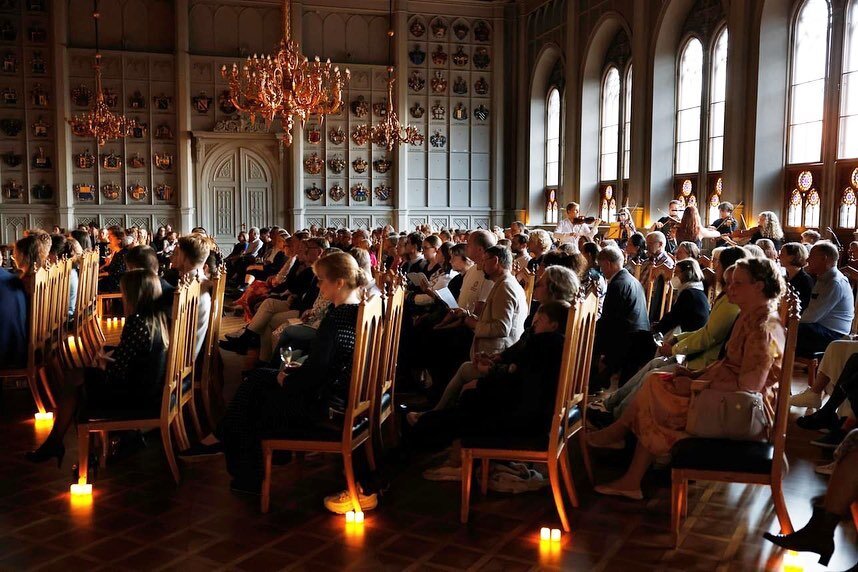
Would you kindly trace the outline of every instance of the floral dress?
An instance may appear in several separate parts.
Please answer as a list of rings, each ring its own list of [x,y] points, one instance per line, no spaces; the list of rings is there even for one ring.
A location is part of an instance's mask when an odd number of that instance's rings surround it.
[[[774,391],[781,377],[781,365],[785,341],[785,332],[777,314],[766,305],[746,313],[740,313],[726,346],[726,356],[697,373],[696,378],[710,382],[709,388],[727,391],[749,391],[762,392],[768,403],[772,402]],[[668,453],[676,441],[689,437],[685,430],[691,394],[691,378],[656,372],[645,379],[634,401],[624,413],[622,420],[627,423],[644,447],[653,455],[660,456]]]

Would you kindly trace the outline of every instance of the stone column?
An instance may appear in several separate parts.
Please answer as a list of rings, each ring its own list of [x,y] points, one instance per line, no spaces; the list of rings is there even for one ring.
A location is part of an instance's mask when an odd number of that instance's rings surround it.
[[[198,225],[198,215],[195,200],[193,155],[191,149],[190,79],[189,30],[189,0],[176,0],[175,5],[176,48],[175,55],[177,127],[177,163],[179,220],[177,225],[180,232],[185,233]],[[200,192],[206,192],[204,188]]]

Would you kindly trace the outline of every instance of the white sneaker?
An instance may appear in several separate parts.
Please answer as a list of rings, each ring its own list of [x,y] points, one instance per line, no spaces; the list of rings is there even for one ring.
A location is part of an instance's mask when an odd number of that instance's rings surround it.
[[[335,514],[344,514],[354,509],[350,494],[348,490],[344,490],[337,494],[331,495],[324,499],[324,507]],[[359,503],[364,513],[377,507],[378,501],[376,492],[366,496],[359,487],[358,495],[359,497]]]
[[[462,470],[461,466],[454,466],[446,463],[440,466],[427,469],[422,473],[424,479],[435,481],[461,481],[461,476]]]
[[[823,475],[828,475],[830,476],[833,472],[837,463],[838,462],[834,461],[828,464],[820,465],[815,468],[815,473]]]
[[[808,388],[798,394],[791,396],[790,401],[790,405],[794,407],[801,407],[819,409],[822,405],[822,397],[820,393],[817,393]]]

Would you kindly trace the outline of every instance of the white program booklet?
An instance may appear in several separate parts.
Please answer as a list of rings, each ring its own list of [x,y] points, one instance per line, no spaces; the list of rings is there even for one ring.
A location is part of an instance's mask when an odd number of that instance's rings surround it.
[[[428,286],[429,282],[425,274],[418,272],[412,272],[407,274],[408,279],[414,286],[422,289]]]
[[[450,309],[455,309],[459,307],[457,303],[455,298],[449,288],[446,287],[436,291],[437,294],[440,300],[446,304]]]

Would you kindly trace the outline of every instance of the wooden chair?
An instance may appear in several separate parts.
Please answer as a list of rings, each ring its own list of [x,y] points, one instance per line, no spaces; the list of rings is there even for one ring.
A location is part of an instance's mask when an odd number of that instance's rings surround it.
[[[527,308],[530,308],[532,303],[536,277],[535,273],[528,271],[525,278],[524,289],[527,302]]]
[[[595,327],[598,316],[598,294],[593,286],[583,300],[578,300],[571,306],[567,322],[561,366],[550,431],[543,442],[523,443],[513,448],[506,448],[496,442],[484,442],[480,439],[462,439],[462,452],[461,523],[468,523],[469,508],[474,459],[481,459],[481,490],[483,494],[487,493],[489,461],[493,460],[546,463],[556,508],[564,530],[568,532],[570,528],[564,505],[560,478],[561,472],[567,493],[574,507],[579,505],[573,482],[567,446],[572,436],[581,431],[581,448],[587,473],[591,475],[589,452],[586,447],[583,433],[586,427],[586,406]]]
[[[371,349],[380,347],[382,332],[382,297],[376,296],[369,300],[362,301],[358,312],[355,343],[347,407],[344,416],[342,433],[339,439],[334,436],[330,439],[263,439],[264,479],[262,484],[261,511],[266,514],[269,509],[273,451],[277,450],[342,454],[347,484],[355,511],[361,510],[352,461],[353,452],[363,444],[371,470],[375,469],[372,438],[372,414],[377,394],[375,384],[378,373],[378,352]]]
[[[223,384],[223,363],[218,344],[222,319],[224,294],[227,280],[225,267],[221,266],[212,276],[210,280],[211,296],[211,308],[206,338],[202,349],[204,353],[199,373],[196,377],[195,390],[199,390],[207,422],[211,428],[215,427],[218,418],[215,414],[215,409],[222,412],[223,406],[222,388]]]
[[[26,364],[19,368],[0,369],[0,378],[26,378],[30,390],[39,413],[46,413],[44,398],[52,410],[56,405],[45,374],[48,352],[48,346],[51,333],[51,299],[54,294],[51,290],[51,269],[44,267],[36,270],[28,284],[28,342]]]
[[[632,275],[635,279],[641,282],[642,270],[643,264],[642,264],[633,260],[628,263],[628,270]]]
[[[681,520],[687,513],[687,492],[689,480],[733,483],[737,482],[770,486],[776,513],[783,533],[792,533],[793,529],[783,495],[782,478],[786,464],[785,447],[787,425],[789,416],[789,402],[798,324],[800,304],[794,292],[790,291],[782,300],[781,315],[786,317],[787,336],[782,366],[780,382],[776,388],[776,400],[774,404],[774,424],[767,441],[733,441],[725,439],[710,439],[693,437],[677,441],[672,450],[672,461],[671,528],[674,546],[678,545]]]
[[[383,446],[382,435],[382,428],[385,422],[393,416],[393,421],[389,424],[391,439],[395,440],[397,435],[394,412],[395,408],[395,386],[405,295],[405,285],[398,281],[391,288],[384,313],[383,332],[380,348],[380,357],[373,415],[373,437],[377,439],[379,447]]]
[[[54,295],[52,296],[51,311],[51,334],[49,342],[49,347],[56,365],[62,368],[70,368],[75,366],[69,350],[69,344],[66,334],[68,330],[71,275],[74,269],[75,258],[64,258],[57,261],[54,266],[56,274]]]
[[[673,274],[673,270],[664,265],[659,265],[651,268],[645,284],[643,284],[645,290],[646,298],[647,312],[651,314],[652,305],[654,301],[660,303],[658,317],[659,321],[669,309],[672,302],[673,292],[673,288],[670,282]],[[660,278],[663,285],[660,296],[655,295],[659,280]]]
[[[86,252],[80,257],[79,272],[78,299],[72,329],[72,336],[74,340],[76,358],[81,366],[91,365],[97,353],[104,343],[105,339],[100,320],[97,295],[99,262],[99,254],[97,250]]]
[[[111,431],[160,429],[165,453],[174,480],[179,483],[180,475],[171,442],[171,430],[179,448],[186,448],[190,446],[182,420],[181,407],[183,400],[183,391],[189,385],[186,363],[188,353],[193,354],[196,325],[196,307],[200,293],[200,282],[195,279],[183,279],[175,290],[166,366],[165,381],[161,400],[160,415],[153,417],[146,412],[129,410],[118,417],[111,414],[103,415],[99,412],[92,412],[87,420],[78,424],[78,434],[79,476],[80,482],[86,482],[87,475],[91,432],[101,434],[102,454],[101,461],[104,465],[106,454],[107,433]]]

